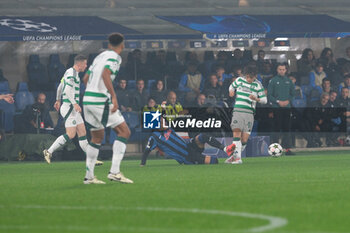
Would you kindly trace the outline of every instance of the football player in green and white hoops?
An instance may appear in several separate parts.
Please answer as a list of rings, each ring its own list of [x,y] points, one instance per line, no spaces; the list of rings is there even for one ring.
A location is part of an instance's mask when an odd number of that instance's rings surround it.
[[[84,78],[84,82],[86,85],[86,89],[83,100],[85,121],[91,132],[91,140],[87,146],[86,175],[83,184],[104,184],[105,182],[97,179],[94,175],[94,169],[104,135],[104,129],[109,126],[117,133],[117,137],[113,144],[112,166],[107,177],[109,180],[123,183],[134,183],[131,179],[126,178],[120,171],[120,165],[125,153],[127,141],[130,135],[130,130],[121,113],[118,106],[117,97],[112,84],[119,70],[122,60],[120,55],[124,48],[124,38],[122,34],[118,33],[112,33],[108,39],[109,42],[108,47],[109,49],[99,54],[94,60]]]
[[[77,55],[74,59],[74,64],[72,68],[67,69],[62,79],[60,84],[57,89],[56,100],[54,107],[58,112],[60,109],[60,115],[64,118],[65,122],[66,134],[59,136],[51,146],[49,149],[45,149],[43,152],[45,160],[50,164],[51,162],[52,154],[67,142],[74,138],[78,133],[79,145],[85,153],[88,143],[86,136],[86,131],[83,119],[81,115],[81,107],[79,106],[80,84],[79,72],[85,71],[87,64],[87,58],[82,55]],[[61,97],[63,94],[63,103],[61,106]],[[100,161],[99,161],[98,165],[104,164]]]
[[[230,85],[229,90],[229,94],[232,98],[236,93],[236,96],[231,124],[231,128],[233,132],[233,142],[236,146],[234,154],[224,162],[226,163],[237,164],[242,164],[241,154],[244,150],[249,137],[253,127],[256,103],[267,104],[267,98],[264,89],[261,83],[256,79],[257,75],[257,67],[253,65],[250,65],[245,68],[245,76],[239,77]]]

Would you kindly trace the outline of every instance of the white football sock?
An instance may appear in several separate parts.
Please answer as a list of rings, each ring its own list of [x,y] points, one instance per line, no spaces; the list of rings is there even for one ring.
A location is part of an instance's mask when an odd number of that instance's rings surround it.
[[[88,144],[86,152],[86,174],[85,178],[89,179],[93,179],[94,177],[94,169],[96,161],[98,156],[100,145],[92,143],[91,143],[89,144]]]
[[[241,159],[242,148],[242,144],[240,140],[239,141],[235,141],[234,139],[233,143],[235,143],[236,147],[234,153],[234,157],[236,160]]]
[[[83,136],[78,138],[79,142],[79,144],[82,150],[86,153],[87,148],[88,144],[88,142],[86,136]]]
[[[114,141],[113,148],[112,166],[111,167],[110,173],[116,174],[120,172],[120,164],[122,159],[123,159],[126,149],[126,143],[125,145],[126,139],[122,138],[120,139],[123,141],[118,140],[118,137],[117,140]]]
[[[66,134],[59,136],[54,142],[48,150],[48,152],[52,154],[54,152],[64,145],[68,140],[69,142],[69,138],[67,134]]]
[[[242,150],[241,151],[243,152],[245,150],[247,143],[243,144],[242,142]]]

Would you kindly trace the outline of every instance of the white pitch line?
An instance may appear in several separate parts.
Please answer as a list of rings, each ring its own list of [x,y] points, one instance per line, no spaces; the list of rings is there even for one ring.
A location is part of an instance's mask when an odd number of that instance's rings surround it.
[[[67,210],[128,210],[147,211],[156,212],[171,212],[194,213],[216,215],[222,215],[248,218],[265,220],[269,222],[268,224],[263,226],[251,228],[245,231],[250,232],[263,232],[271,230],[285,226],[288,222],[287,219],[279,217],[260,214],[256,214],[241,212],[218,210],[195,209],[175,208],[150,207],[136,207],[100,206],[93,207],[85,206],[54,206],[32,205],[19,205],[7,206],[0,205],[0,208],[10,208],[33,209],[44,209]]]

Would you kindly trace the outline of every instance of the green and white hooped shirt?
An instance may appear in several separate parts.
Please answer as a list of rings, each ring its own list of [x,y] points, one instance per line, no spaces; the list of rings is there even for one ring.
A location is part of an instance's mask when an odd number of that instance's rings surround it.
[[[247,81],[245,77],[239,77],[229,86],[229,91],[235,91],[236,95],[236,97],[234,107],[234,112],[241,112],[253,114],[255,113],[256,101],[251,100],[248,96],[253,95],[261,99],[266,98],[261,102],[265,103],[267,102],[266,97],[263,86],[262,85],[258,80],[254,80],[254,82],[250,83]]]
[[[103,70],[106,68],[111,71],[111,81],[113,81],[120,68],[122,60],[119,54],[111,50],[103,52],[96,57],[93,62],[88,71],[89,77],[88,81],[83,100],[83,105],[105,105],[107,100],[109,102],[111,101],[111,97],[104,83],[102,76]]]

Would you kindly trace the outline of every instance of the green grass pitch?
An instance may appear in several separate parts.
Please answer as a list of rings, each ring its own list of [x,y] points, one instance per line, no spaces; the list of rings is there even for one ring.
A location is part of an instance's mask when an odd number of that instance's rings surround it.
[[[122,170],[126,176],[134,180],[135,184],[129,185],[109,182],[106,178],[111,162],[106,162],[103,166],[94,168],[97,177],[106,181],[107,185],[83,185],[85,162],[54,162],[50,165],[43,162],[28,162],[0,163],[0,232],[12,233],[27,232],[40,233],[55,232],[59,233],[74,232],[120,232],[181,233],[272,232],[301,233],[350,232],[350,152],[343,152],[325,152],[301,153],[297,156],[274,158],[269,157],[244,159],[244,164],[236,166],[224,164],[222,159],[219,165],[203,165],[191,166],[179,165],[173,160],[149,160],[146,167],[139,167],[139,161],[127,160],[122,162]]]

